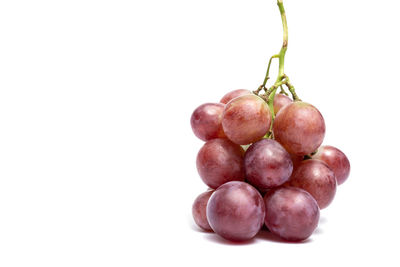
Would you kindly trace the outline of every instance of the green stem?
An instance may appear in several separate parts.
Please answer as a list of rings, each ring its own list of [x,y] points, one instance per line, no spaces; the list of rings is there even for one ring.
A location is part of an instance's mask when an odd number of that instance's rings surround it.
[[[263,83],[262,86],[263,87],[265,88],[265,86],[267,82],[270,77],[269,76],[270,69],[272,61],[274,58],[278,58],[279,56],[280,55],[275,55],[271,57],[269,61],[267,70],[265,78]]]
[[[258,89],[253,91],[253,92],[255,95],[259,95],[260,91],[264,89],[264,88],[262,85],[258,87]]]
[[[283,44],[279,54],[279,72],[278,76],[277,81],[281,80],[284,75],[284,60],[288,45],[288,29],[286,15],[285,10],[283,4],[283,0],[278,0],[277,2],[281,16],[283,28]]]
[[[278,76],[275,83],[271,89],[268,96],[268,104],[272,113],[272,119],[276,118],[275,117],[275,113],[273,108],[273,104],[275,95],[277,88],[282,84],[278,84],[284,79],[285,76],[284,71],[284,62],[287,49],[288,45],[288,31],[286,15],[285,10],[283,4],[283,0],[277,0],[277,5],[278,5],[281,16],[283,28],[283,42],[282,47],[278,55],[279,59],[279,69]]]
[[[284,89],[282,85],[280,87],[281,91],[280,89],[280,94],[284,94],[284,95],[288,96],[288,94]]]
[[[286,84],[286,80],[284,79],[280,80],[282,81],[277,82],[272,86],[269,88],[265,95],[266,99],[268,100],[272,93],[278,89],[280,86],[281,88],[283,84]]]
[[[301,101],[301,100],[296,93],[295,90],[294,86],[290,83],[289,79],[287,77],[286,83],[285,83],[289,90],[292,95],[294,101]]]

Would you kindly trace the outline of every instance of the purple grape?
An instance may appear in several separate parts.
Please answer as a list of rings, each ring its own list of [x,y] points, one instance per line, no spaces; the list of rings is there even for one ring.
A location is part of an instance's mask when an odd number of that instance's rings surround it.
[[[321,146],[316,154],[311,158],[321,160],[325,162],[332,170],[335,174],[338,185],[344,183],[347,179],[349,175],[350,171],[350,163],[348,159],[344,153],[340,150],[332,146]]]
[[[232,181],[244,181],[245,177],[243,163],[244,151],[242,147],[226,139],[212,139],[204,144],[198,153],[196,163],[199,174],[205,184],[214,189],[227,182]]]
[[[326,208],[332,201],[335,195],[337,185],[335,176],[333,172],[323,161],[312,159],[303,161],[294,171],[290,179],[286,185],[292,186],[304,189],[312,195],[319,205],[320,209]]]
[[[217,234],[226,239],[233,241],[245,241],[254,237],[260,230],[264,222],[265,212],[264,202],[259,192],[252,186],[244,182],[238,182],[229,182],[221,186],[214,192],[209,200],[207,207],[207,215],[208,221],[211,227]]]
[[[253,143],[261,139],[269,131],[272,118],[271,113],[266,102],[261,97],[254,95],[245,95],[235,98],[228,103],[225,107],[222,120],[223,129],[227,137],[234,143],[242,145]]]
[[[194,133],[200,140],[207,141],[216,138],[222,138],[226,137],[222,127],[222,115],[225,105],[218,103],[206,103],[196,108],[191,117],[191,126]]]
[[[252,92],[246,89],[239,89],[232,91],[224,95],[222,99],[221,98],[220,103],[226,104],[231,100],[235,98],[243,95],[247,95],[252,94]]]
[[[263,139],[251,145],[246,152],[245,155],[244,161],[246,177],[247,181],[262,192],[264,192],[269,189],[281,185],[287,181],[292,173],[293,167],[292,161],[289,153],[277,142],[271,139]]]
[[[301,101],[297,101],[286,106],[280,110],[275,119],[273,126],[274,138],[291,154],[302,156],[312,153],[320,146],[324,138],[325,132],[325,122],[320,112],[312,105]]]
[[[292,99],[287,96],[283,94],[276,94],[274,98],[274,101],[273,105],[275,114],[276,114],[284,107],[292,103],[293,102]]]
[[[212,231],[212,230],[208,222],[206,214],[206,210],[208,201],[214,191],[215,190],[209,190],[199,195],[195,200],[192,207],[192,213],[195,223],[201,228],[206,231]]]
[[[294,170],[304,159],[304,156],[301,156],[290,154],[290,155],[293,165]]]
[[[298,188],[290,187],[282,187],[268,191],[264,198],[266,213],[265,220],[265,224],[270,231],[284,239],[291,241],[300,241],[308,238],[317,227],[320,213],[316,200],[306,191]]]

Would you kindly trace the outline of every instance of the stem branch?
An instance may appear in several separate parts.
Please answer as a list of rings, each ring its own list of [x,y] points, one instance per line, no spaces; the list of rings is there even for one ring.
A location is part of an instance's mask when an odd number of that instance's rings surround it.
[[[272,61],[274,58],[278,58],[279,56],[280,55],[275,55],[271,57],[269,61],[267,70],[265,78],[263,83],[262,85],[265,89],[265,86],[267,82],[270,77],[269,76],[270,68]]]
[[[290,83],[289,79],[287,78],[285,85],[289,88],[288,89],[292,95],[294,101],[301,101],[301,100],[296,93],[295,90],[294,86]]]

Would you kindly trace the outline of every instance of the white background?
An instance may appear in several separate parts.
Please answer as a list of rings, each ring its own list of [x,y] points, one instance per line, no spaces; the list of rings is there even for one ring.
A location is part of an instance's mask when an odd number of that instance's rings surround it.
[[[305,243],[295,244],[281,242],[264,234],[246,244],[232,245],[214,235],[203,233],[194,225],[191,216],[191,205],[196,196],[207,189],[196,172],[195,157],[202,144],[192,133],[189,122],[192,111],[203,102],[217,102],[228,91],[239,88],[255,89],[262,82],[268,58],[279,51],[282,40],[280,16],[274,0],[214,0],[192,1],[184,0],[114,1],[22,1],[0,1],[0,266],[314,266],[366,266],[398,266],[399,214],[399,100],[400,95],[398,77],[400,59],[398,29],[400,21],[398,1],[316,1],[285,0],[289,26],[289,46],[285,69],[301,98],[317,106],[325,117],[327,132],[324,144],[336,145],[347,154],[352,164],[352,173],[347,182],[339,187],[334,203],[322,212],[320,224],[314,235]]]

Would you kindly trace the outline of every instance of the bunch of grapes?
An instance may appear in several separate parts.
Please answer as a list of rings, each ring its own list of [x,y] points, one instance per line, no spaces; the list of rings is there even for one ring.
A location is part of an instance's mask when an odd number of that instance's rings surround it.
[[[207,231],[212,231],[224,238],[233,241],[244,241],[253,238],[260,230],[264,224],[273,233],[286,240],[293,241],[300,241],[308,238],[318,225],[320,210],[326,208],[332,201],[335,195],[337,186],[346,181],[350,172],[350,162],[343,152],[332,146],[321,146],[325,135],[325,123],[322,115],[316,107],[300,100],[288,78],[283,71],[284,58],[287,47],[287,31],[286,18],[282,0],[277,1],[281,13],[284,30],[284,41],[280,54],[271,57],[264,83],[255,91],[241,89],[232,91],[223,96],[219,103],[207,103],[196,108],[191,117],[191,126],[195,135],[206,142],[198,153],[196,163],[199,176],[210,189],[197,197],[192,208],[193,216],[197,225]],[[277,80],[270,88],[266,87],[271,60],[279,57],[279,72]],[[288,96],[283,86],[290,91],[292,98]],[[281,92],[276,94],[277,88],[281,88]]]

